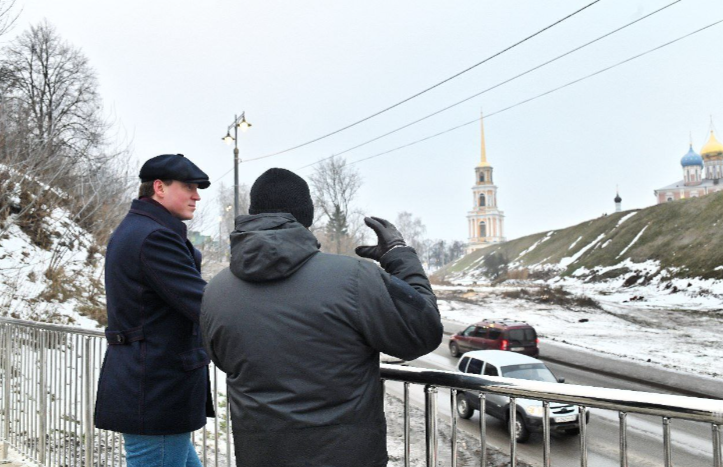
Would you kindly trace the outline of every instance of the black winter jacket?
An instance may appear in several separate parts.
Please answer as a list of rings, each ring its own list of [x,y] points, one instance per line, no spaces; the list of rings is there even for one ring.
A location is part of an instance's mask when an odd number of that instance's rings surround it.
[[[320,253],[316,238],[289,214],[262,214],[237,218],[235,231],[231,235],[232,255],[230,268],[219,273],[209,284],[203,298],[201,324],[205,345],[212,360],[226,373],[238,465],[246,467],[269,466],[362,467],[387,465],[386,432],[379,361],[379,352],[409,360],[419,357],[435,349],[441,342],[442,328],[435,297],[414,250],[408,247],[394,248],[383,257],[381,263],[386,272],[373,263],[350,257]]]
[[[161,206],[150,202],[134,200],[128,214],[114,232],[107,247],[105,278],[108,314],[106,334],[108,345],[99,379],[94,421],[98,428],[132,434],[163,435],[191,432],[205,426],[207,416],[213,416],[207,365],[209,360],[202,344],[198,324],[201,302],[205,283],[200,274],[200,254],[186,238],[186,226]]]

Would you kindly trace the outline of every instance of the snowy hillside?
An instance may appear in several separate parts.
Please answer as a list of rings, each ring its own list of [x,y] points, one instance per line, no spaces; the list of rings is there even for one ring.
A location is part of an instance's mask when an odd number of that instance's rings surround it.
[[[660,305],[685,306],[694,302],[706,308],[720,308],[723,295],[723,230],[719,224],[723,216],[723,192],[710,196],[667,203],[639,210],[623,212],[605,216],[565,229],[540,233],[485,248],[467,255],[434,275],[436,281],[460,284],[489,283],[493,278],[498,282],[528,280],[592,289],[604,294],[621,293],[621,300],[646,300],[655,296]]]
[[[92,236],[71,220],[73,216],[57,202],[54,208],[44,202],[52,198],[61,199],[64,195],[25,177],[22,184],[11,182],[6,178],[0,178],[0,184],[3,191],[3,214],[0,218],[0,310],[3,315],[17,318],[94,328],[105,321],[105,303],[103,283],[103,257]],[[0,166],[0,174],[6,175],[12,171]],[[40,199],[38,193],[43,193],[44,200]],[[13,179],[17,180],[17,174],[13,173]]]

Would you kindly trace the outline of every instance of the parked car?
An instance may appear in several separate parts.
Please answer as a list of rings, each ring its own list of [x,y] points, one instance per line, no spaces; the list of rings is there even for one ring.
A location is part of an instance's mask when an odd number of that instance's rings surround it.
[[[472,350],[500,350],[520,353],[534,357],[539,356],[539,341],[535,329],[527,323],[508,321],[489,321],[485,320],[470,326],[450,337],[449,347],[451,354],[456,358],[463,353]]]
[[[458,371],[465,373],[557,383],[564,383],[564,378],[556,378],[543,362],[534,358],[517,353],[495,350],[465,352],[458,365]],[[543,405],[541,401],[518,398],[515,430],[517,442],[523,443],[528,440],[531,432],[542,432]],[[578,406],[570,404],[550,402],[550,429],[569,435],[578,435],[580,431]],[[509,425],[509,397],[491,393],[486,395],[485,412]],[[471,418],[475,410],[480,410],[480,403],[477,393],[467,393],[460,391],[457,398],[457,411],[459,416],[466,419]],[[588,424],[590,413],[586,411],[585,418]]]

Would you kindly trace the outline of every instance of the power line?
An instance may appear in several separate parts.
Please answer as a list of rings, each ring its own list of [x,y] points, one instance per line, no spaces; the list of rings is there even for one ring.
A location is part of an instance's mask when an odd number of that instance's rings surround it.
[[[488,92],[528,74],[595,43],[668,8],[682,1],[683,0],[676,0],[671,3],[642,17],[635,20],[586,43],[532,68],[486,89],[409,123],[383,134],[347,149],[298,168],[300,170],[315,165],[324,161],[359,148],[402,130],[421,122],[446,111],[472,99]]]
[[[723,22],[723,18],[715,22],[682,36],[656,47],[597,71],[535,96],[519,102],[482,117],[456,126],[435,134],[380,153],[357,160],[349,163],[351,165],[384,155],[434,138],[480,121],[495,115],[502,113],[550,94],[605,72],[670,45],[701,32]]]
[[[590,3],[547,26],[500,51],[469,67],[419,92],[377,112],[364,118],[339,129],[301,144],[273,153],[249,159],[245,162],[262,159],[278,155],[303,147],[344,131],[380,115],[446,83],[499,56],[535,37],[583,11],[602,0],[595,0]]]

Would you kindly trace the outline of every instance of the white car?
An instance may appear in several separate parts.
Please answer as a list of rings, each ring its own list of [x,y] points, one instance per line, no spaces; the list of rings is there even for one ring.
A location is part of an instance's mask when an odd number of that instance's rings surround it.
[[[557,383],[564,383],[564,378],[556,378],[543,362],[537,359],[517,353],[495,350],[480,350],[465,353],[459,361],[458,371],[465,373]],[[531,432],[538,432],[542,430],[543,405],[541,401],[517,398],[516,440],[521,443],[528,440]],[[579,410],[576,405],[550,402],[550,428],[571,435],[579,435]],[[496,394],[487,394],[485,412],[507,423],[509,422],[509,397]],[[461,418],[470,418],[476,410],[481,409],[477,393],[469,394],[460,391],[457,400],[457,412]],[[586,423],[589,422],[589,410],[586,414]]]

